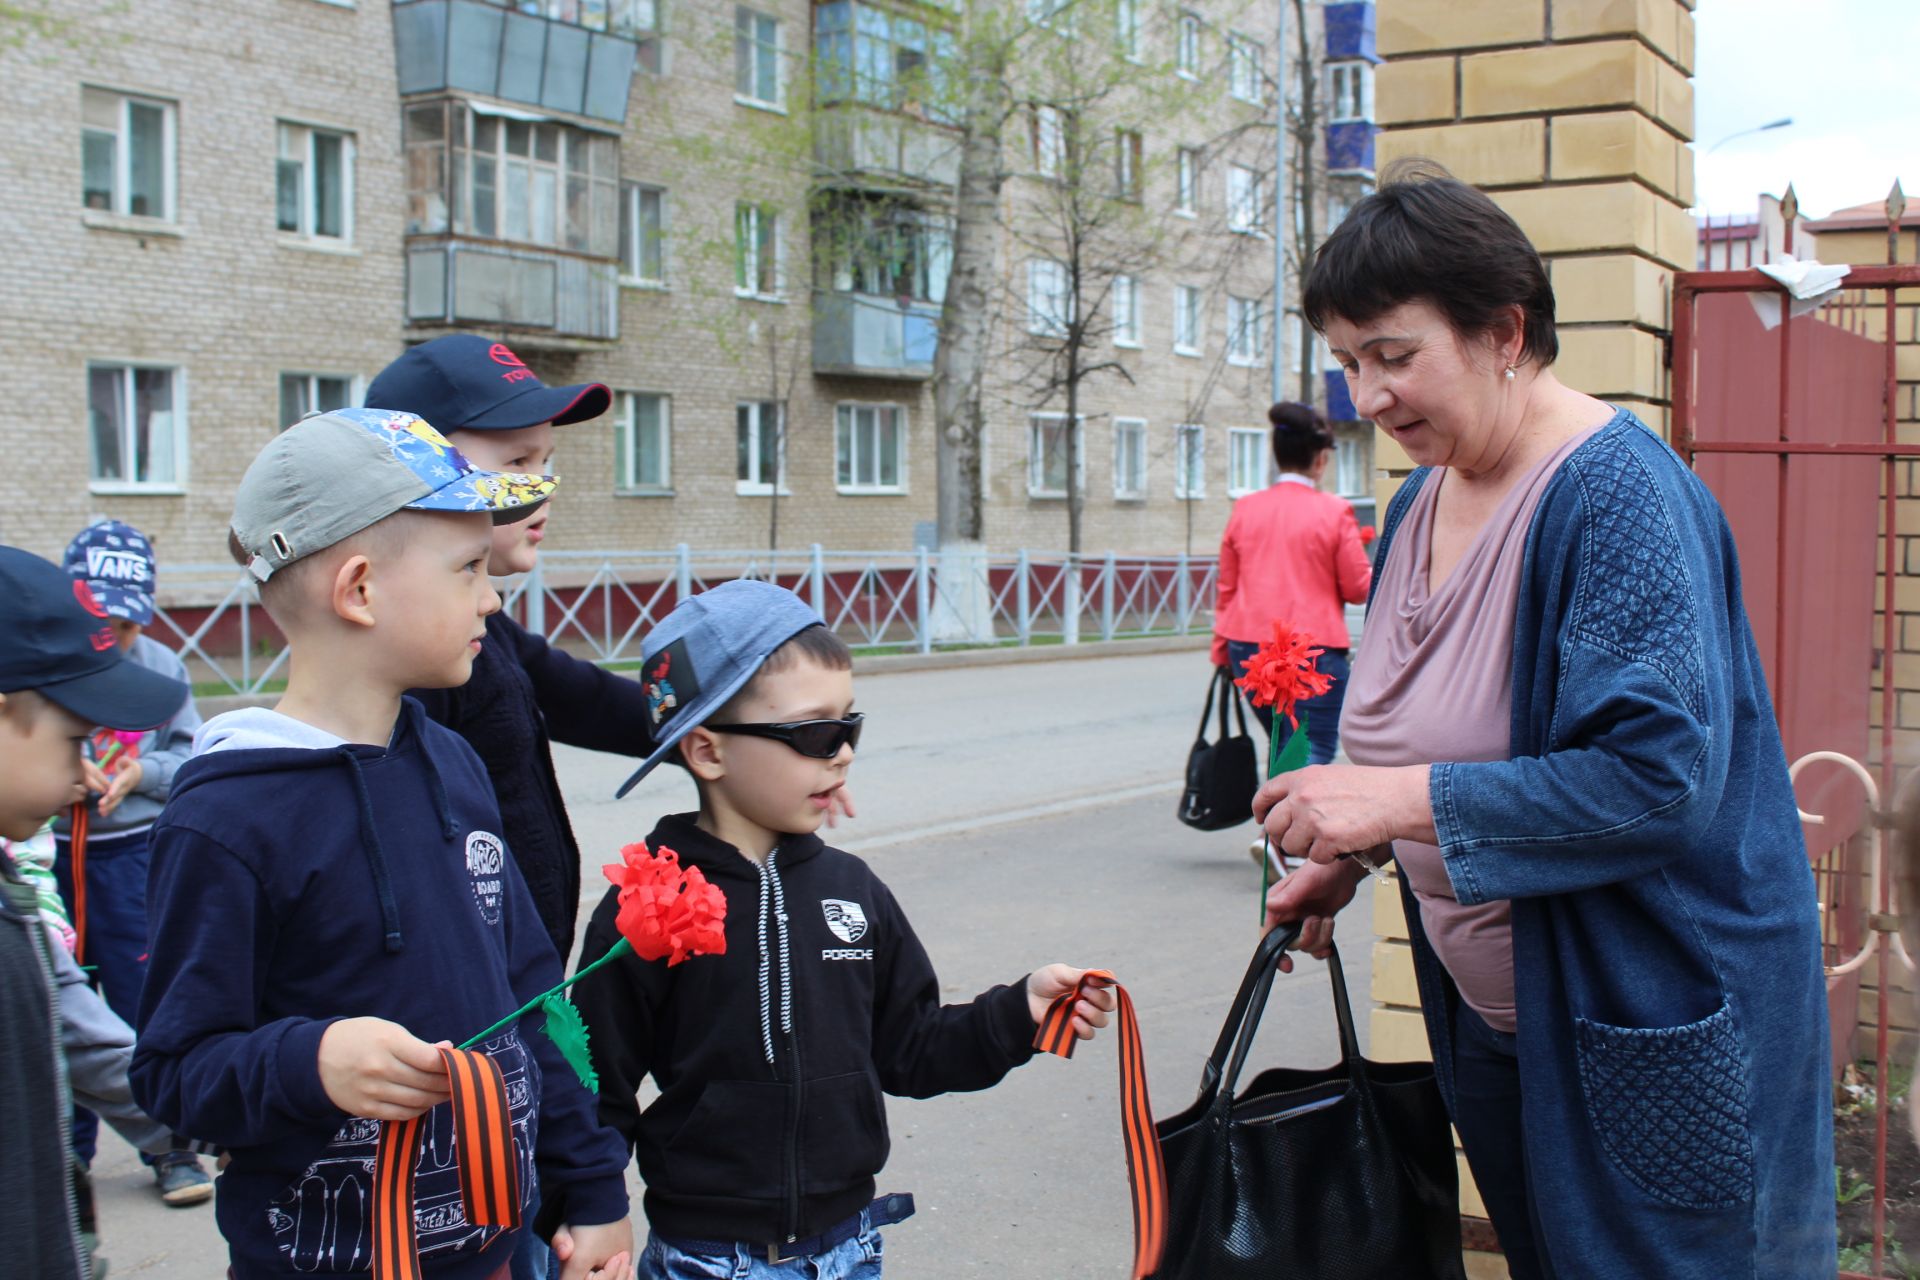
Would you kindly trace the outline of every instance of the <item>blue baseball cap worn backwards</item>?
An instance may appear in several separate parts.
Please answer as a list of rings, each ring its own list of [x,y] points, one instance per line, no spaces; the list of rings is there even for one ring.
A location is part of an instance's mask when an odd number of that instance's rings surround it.
[[[680,740],[741,690],[774,652],[798,633],[824,620],[790,590],[757,580],[736,580],[682,600],[646,638],[640,677],[647,696],[655,750],[615,793],[621,798],[673,751]]]
[[[605,385],[590,383],[548,389],[506,344],[470,334],[443,336],[407,350],[375,378],[365,393],[367,406],[417,413],[445,430],[514,430],[549,422],[562,425],[598,417],[609,409],[612,395]]]
[[[188,686],[125,659],[108,621],[112,616],[84,579],[72,577],[48,561],[16,548],[0,546],[0,599],[7,600],[6,624],[0,627],[0,693],[32,690],[93,726],[142,731],[167,722],[187,700]]]
[[[63,566],[68,574],[87,583],[95,599],[111,616],[145,626],[152,622],[156,584],[156,561],[149,541],[140,531],[122,522],[101,519],[76,536],[66,549]]]

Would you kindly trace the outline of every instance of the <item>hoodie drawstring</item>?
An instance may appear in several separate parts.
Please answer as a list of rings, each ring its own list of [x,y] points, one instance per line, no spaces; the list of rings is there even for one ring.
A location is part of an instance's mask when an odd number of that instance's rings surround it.
[[[431,793],[444,838],[453,839],[458,833],[446,787],[434,760],[432,752],[423,747],[419,753],[429,780]]]
[[[370,796],[358,758],[351,746],[341,745],[335,752],[346,761],[353,784],[358,807],[361,839],[380,905],[386,952],[395,954],[402,950],[403,940],[396,901],[383,849],[379,839]],[[438,797],[444,814],[446,802],[442,788]],[[434,777],[438,785],[437,772]]]

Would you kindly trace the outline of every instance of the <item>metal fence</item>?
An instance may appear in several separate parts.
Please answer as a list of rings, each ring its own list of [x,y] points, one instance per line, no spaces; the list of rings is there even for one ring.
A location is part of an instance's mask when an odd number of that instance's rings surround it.
[[[695,550],[683,544],[667,551],[548,551],[535,570],[506,584],[503,607],[528,628],[571,652],[603,664],[638,663],[644,637],[681,599],[733,579],[754,578],[788,587],[807,600],[849,645],[863,651],[928,653],[942,648],[1066,644],[1152,635],[1183,635],[1208,630],[1218,569],[1215,557],[1093,555],[1021,550],[1012,555],[828,550],[818,545],[792,551]],[[253,583],[227,565],[167,566],[164,594],[151,629],[156,638],[181,653],[196,681],[221,693],[252,695],[264,692],[286,677],[284,639],[260,607]]]

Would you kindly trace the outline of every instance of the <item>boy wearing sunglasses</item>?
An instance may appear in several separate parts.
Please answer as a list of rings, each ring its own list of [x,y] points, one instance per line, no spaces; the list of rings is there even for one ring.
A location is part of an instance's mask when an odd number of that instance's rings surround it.
[[[574,987],[600,1082],[600,1116],[636,1150],[652,1232],[638,1268],[641,1280],[812,1275],[868,1280],[880,1274],[880,1229],[913,1213],[911,1195],[874,1196],[889,1147],[882,1093],[920,1097],[989,1087],[1031,1056],[1035,1027],[1052,1001],[1074,988],[1083,970],[1052,964],[964,1004],[941,1006],[935,972],[897,901],[864,861],[824,844],[817,834],[846,778],[861,734],[848,649],[793,592],[762,582],[738,580],[684,600],[647,639],[642,674],[656,750],[620,790],[622,795],[665,758],[676,757],[697,780],[700,810],[661,819],[646,843],[700,869],[727,896],[726,953],[670,968],[630,954]],[[580,964],[591,964],[617,942],[618,895],[610,889],[589,923]],[[1114,996],[1100,990],[1077,1005],[1074,1031],[1084,1040],[1107,1023]],[[651,1072],[661,1094],[642,1112],[635,1094]]]

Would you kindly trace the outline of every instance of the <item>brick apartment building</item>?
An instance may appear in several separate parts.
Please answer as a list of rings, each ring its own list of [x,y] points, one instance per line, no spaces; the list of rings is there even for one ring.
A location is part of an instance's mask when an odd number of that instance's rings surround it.
[[[548,382],[604,381],[620,394],[606,419],[563,430],[556,468],[566,481],[551,548],[764,547],[776,488],[780,545],[903,551],[930,537],[935,499],[930,365],[951,226],[939,186],[953,162],[952,132],[890,85],[935,50],[958,11],[908,0],[756,0],[755,6],[654,0],[417,0],[140,0],[75,8],[54,30],[0,43],[0,93],[24,128],[7,131],[0,331],[21,406],[0,431],[35,475],[0,511],[0,537],[50,554],[94,512],[148,529],[171,564],[221,561],[234,485],[259,444],[306,409],[357,403],[368,379],[408,344],[454,330],[503,335]],[[1060,38],[1122,51],[1141,75],[1187,80],[1186,109],[1138,123],[1129,150],[1138,200],[1179,224],[1181,253],[1130,280],[1108,352],[1130,375],[1089,381],[1083,399],[1087,549],[1210,553],[1234,496],[1268,480],[1263,430],[1271,365],[1272,9],[1216,0],[1173,9],[1121,0],[1086,7]],[[1048,305],[1051,271],[1009,231],[1001,247],[1004,359],[988,392],[985,483],[990,548],[1065,546],[1061,432],[1011,372]],[[789,168],[743,160],[817,82],[814,129],[847,142],[836,201],[885,192],[887,255],[831,254],[809,234],[821,202]],[[1054,128],[1032,107],[1025,127],[1008,129],[1007,217],[1047,174]],[[1353,62],[1340,86],[1349,126],[1370,110],[1371,5],[1333,5]],[[1370,439],[1354,432],[1330,483],[1358,497],[1371,491]]]

